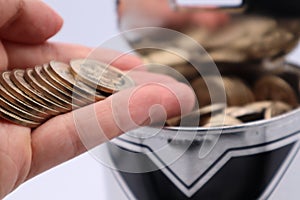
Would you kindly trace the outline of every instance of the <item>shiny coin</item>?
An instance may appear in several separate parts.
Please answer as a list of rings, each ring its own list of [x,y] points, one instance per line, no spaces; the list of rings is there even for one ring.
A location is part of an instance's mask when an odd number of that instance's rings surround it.
[[[217,103],[221,103],[225,101],[226,101],[225,93],[225,89],[223,81],[221,77],[213,76],[208,76],[204,78],[206,79],[200,78],[198,78],[192,81],[191,85],[195,92],[196,96],[198,100],[199,107],[203,107],[208,105],[212,103],[214,104]],[[214,100],[214,102],[210,101]]]
[[[208,52],[215,62],[230,63],[250,62],[256,60],[261,60],[267,58],[281,57],[283,53],[289,53],[298,43],[299,28],[291,28],[294,27],[299,27],[299,20],[294,24],[289,24],[289,20],[277,21],[270,17],[252,16],[254,17],[238,18],[234,18],[230,20],[230,22],[214,30],[208,30],[202,27],[198,29],[195,28],[186,30],[185,33],[199,42]],[[187,49],[190,47],[184,47]]]
[[[37,81],[33,75],[33,69],[26,69],[24,74],[24,78],[34,89],[38,91],[42,94],[48,99],[55,102],[60,105],[65,107],[70,110],[70,109],[75,108],[80,108],[78,106],[74,105],[71,103],[60,97],[58,91],[56,92],[52,92],[47,88],[42,85]]]
[[[213,116],[208,120],[208,122],[202,126],[205,127],[213,127],[228,126],[232,126],[242,124],[243,122],[238,119],[237,119],[233,117],[221,114]]]
[[[21,109],[20,109],[9,102],[1,97],[0,98],[0,107],[1,107],[10,112],[18,116],[28,120],[41,123],[45,121],[46,120],[45,118],[36,116],[32,114]]]
[[[223,77],[224,84],[227,98],[227,104],[230,106],[242,106],[252,102],[254,102],[255,99],[253,94],[249,87],[240,79],[235,77]]]
[[[274,102],[266,109],[265,114],[265,119],[269,119],[277,116],[288,112],[292,110],[292,107],[285,103],[281,102]]]
[[[0,80],[1,85],[10,93],[17,98],[26,104],[31,105],[35,107],[41,111],[44,112],[48,113],[50,115],[58,115],[60,112],[56,110],[46,106],[45,105],[40,103],[32,98],[26,94],[21,90],[12,82],[10,78],[11,72],[8,71],[6,72],[1,73]]]
[[[215,62],[236,63],[245,62],[248,58],[247,54],[244,53],[236,50],[224,49],[215,49],[208,53]]]
[[[169,49],[161,50],[148,54],[146,58],[145,56],[143,59],[145,64],[158,64],[164,66],[168,66],[177,65],[186,64],[187,60],[189,60],[189,56],[188,52],[187,52],[182,49],[168,48]]]
[[[116,68],[100,62],[93,60],[82,59],[80,60],[73,60],[70,62],[72,71],[77,78],[94,88],[98,89],[105,92],[112,93],[124,89],[134,86],[134,83],[132,79],[124,74],[124,73]]]
[[[71,104],[73,104],[77,106],[83,106],[87,104],[78,98],[74,96],[68,95],[68,93],[66,93],[59,88],[54,85],[49,81],[48,80],[42,69],[42,66],[36,66],[33,70],[33,75],[36,80],[44,87],[48,89],[51,93],[56,94],[61,98]]]
[[[43,73],[46,77],[48,81],[56,87],[63,91],[64,92],[69,94],[72,95],[72,90],[73,90],[71,86],[69,86],[66,82],[65,84],[63,79],[62,81],[59,76],[58,78],[55,73],[51,72],[50,68],[50,64],[48,62],[47,64],[43,64],[42,69]],[[54,62],[56,61],[52,61],[50,62]]]
[[[245,38],[250,41],[252,41],[256,38],[260,38],[261,36],[266,34],[268,31],[276,29],[276,21],[270,18],[262,17],[248,17],[246,18],[232,19],[227,25],[210,33],[207,37],[203,45],[208,48],[212,49],[225,47],[230,48],[241,38]],[[242,47],[244,49],[250,46],[252,44],[247,42],[244,46],[238,45],[238,47]]]
[[[6,100],[20,109],[21,109],[25,111],[30,113],[39,117],[46,118],[50,117],[51,115],[29,104],[27,104],[22,101],[9,92],[0,84],[0,96],[4,98]]]
[[[173,68],[174,69],[184,76],[184,78],[191,81],[192,80],[198,76],[199,76],[199,73],[195,67],[191,65],[185,64],[187,65],[178,65],[172,66]],[[183,81],[179,79],[178,81]],[[184,79],[183,83],[185,81]]]
[[[33,88],[24,78],[24,74],[25,74],[24,70],[14,70],[10,75],[10,77],[13,83],[21,90],[29,96],[44,105],[52,109],[54,109],[62,113],[70,111],[71,110],[59,104],[54,101],[52,101],[45,96],[44,95],[44,94]]]
[[[242,121],[243,122],[249,122],[263,119],[264,117],[264,113],[261,109],[261,111],[255,109],[247,108],[247,106],[243,107],[230,107],[226,109],[226,115],[233,117]]]
[[[200,110],[196,110],[186,115],[182,116],[175,117],[167,120],[166,124],[169,126],[193,126],[199,126],[200,116]]]
[[[283,79],[277,76],[272,75],[268,75],[262,77],[257,81],[256,82],[253,89],[256,99],[259,101],[263,100],[280,101],[284,102],[292,106],[292,107],[296,107],[298,104],[296,95],[292,87]]]
[[[206,106],[187,114],[183,116],[180,116],[172,118],[167,120],[166,124],[169,126],[198,126],[202,123],[199,121],[203,119],[201,118],[206,118],[211,116],[209,115],[213,115],[221,112],[226,108],[226,104],[220,103],[216,104],[214,104]]]
[[[27,127],[31,128],[35,128],[39,126],[41,123],[36,122],[24,119],[23,118],[13,114],[13,113],[10,112],[1,107],[0,108],[0,117],[16,124],[17,124]]]
[[[71,72],[71,67],[68,65],[64,63],[54,61],[50,61],[50,65],[44,65],[42,69],[46,72],[45,73],[49,78],[49,80],[52,80],[52,83],[57,85],[61,85],[74,95],[81,97],[86,101],[89,103],[102,100],[106,98],[106,96],[99,92],[99,91],[92,88],[80,81],[75,79]]]
[[[257,101],[246,105],[245,107],[248,109],[254,110],[258,112],[264,112],[272,103],[272,101]]]
[[[201,116],[204,115],[214,114],[217,113],[221,112],[226,108],[226,104],[222,103],[218,103],[210,105],[200,108],[199,111]]]

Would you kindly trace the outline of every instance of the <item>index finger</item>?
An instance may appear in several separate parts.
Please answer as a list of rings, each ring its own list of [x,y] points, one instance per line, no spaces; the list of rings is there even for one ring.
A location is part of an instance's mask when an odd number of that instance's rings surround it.
[[[94,49],[79,45],[62,43],[48,42],[38,45],[28,45],[6,42],[4,44],[7,53],[8,61],[8,67],[7,69],[11,70],[15,68],[21,68],[34,67],[35,65],[39,65],[50,62],[52,60],[54,60],[68,63],[71,59],[88,58],[92,58],[108,64],[110,64],[122,70],[129,70],[137,67],[141,68],[142,62],[138,57],[130,54],[126,54],[110,49],[106,49],[100,48]]]
[[[44,41],[58,32],[62,25],[63,21],[59,15],[47,5],[41,1],[31,0],[11,0],[7,1],[3,0],[0,0],[0,37],[5,40],[17,42],[34,44],[35,43],[40,43]]]
[[[47,122],[36,129],[32,135],[32,145],[33,149],[32,166],[28,179],[50,168],[68,160],[92,148],[129,130],[148,125],[152,122],[157,122],[161,120],[165,117],[172,117],[189,112],[192,108],[194,104],[194,95],[191,89],[184,84],[175,82],[168,84],[159,84],[151,83],[119,92],[104,100],[77,110],[72,113],[61,115],[51,119]]]

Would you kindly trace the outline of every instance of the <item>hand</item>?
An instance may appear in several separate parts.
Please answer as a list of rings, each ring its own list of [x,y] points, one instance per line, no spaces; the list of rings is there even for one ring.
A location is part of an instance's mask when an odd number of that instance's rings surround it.
[[[153,105],[159,105],[163,108],[166,116],[170,117],[180,114],[179,104],[184,105],[181,109],[185,112],[189,111],[194,103],[194,97],[190,89],[186,86],[166,77],[141,72],[137,72],[140,79],[136,82],[140,84],[138,87],[122,91],[98,103],[52,118],[34,130],[11,123],[0,119],[0,200],[26,180],[87,150],[77,134],[78,123],[82,130],[88,130],[92,132],[87,134],[91,142],[89,148],[121,134],[125,131],[134,128],[139,125],[146,125],[152,122],[148,113]],[[25,0],[10,0],[8,1],[0,1],[0,62],[1,70],[10,70],[16,67],[29,67],[55,60],[67,62],[72,58],[84,58],[90,53],[91,49],[81,46],[46,42],[46,40],[57,32],[62,25],[62,19],[41,1]],[[111,64],[124,70],[128,70],[141,64],[140,60],[135,57],[126,55]],[[93,110],[96,115],[97,125],[101,127],[103,135],[102,139],[94,138],[92,127],[96,125],[89,117],[89,110]],[[99,50],[98,59],[106,63],[120,54],[109,50]],[[162,110],[155,110],[154,115],[160,118]],[[130,113],[125,114],[121,111],[126,107]],[[114,116],[119,110],[117,123]],[[127,125],[120,128],[119,124]],[[161,83],[153,83],[157,81]]]
[[[180,30],[185,27],[190,26],[195,26],[204,27],[210,29],[215,29],[228,22],[229,18],[229,15],[219,11],[185,12],[176,11],[172,10],[167,0],[153,0],[149,1],[133,0],[120,0],[120,4],[118,8],[118,12],[120,21],[126,21],[121,27],[126,28],[136,28],[148,26],[156,26],[165,27],[173,29]],[[137,27],[122,27],[124,26],[128,26],[129,24],[133,24]]]

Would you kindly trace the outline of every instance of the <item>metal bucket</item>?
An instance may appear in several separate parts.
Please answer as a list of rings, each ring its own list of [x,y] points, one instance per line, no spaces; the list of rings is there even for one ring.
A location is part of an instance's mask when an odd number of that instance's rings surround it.
[[[267,199],[283,176],[298,150],[300,138],[300,109],[296,108],[292,111],[268,120],[261,120],[233,126],[213,127],[208,128],[200,127],[144,127],[130,132],[116,139],[111,143],[107,145],[112,162],[117,170],[112,170],[116,179],[129,199],[198,199],[221,200],[250,199]],[[243,62],[248,64],[250,60],[239,61],[233,64],[226,64],[221,60],[221,73],[238,76],[250,80],[263,74],[274,74],[286,77],[290,80],[299,98],[299,85],[300,71],[299,67],[283,62],[278,65],[261,64],[262,68],[247,68],[246,73],[235,67]],[[128,28],[139,27],[140,23],[135,24],[130,17],[124,21],[122,11],[120,29]],[[127,38],[132,47],[138,47],[137,41]],[[146,21],[139,17],[138,21],[144,23],[153,21]],[[144,13],[139,11],[140,16]]]
[[[116,139],[109,147],[109,152],[117,170],[113,172],[121,186],[130,199],[211,199],[221,200],[244,199],[266,199],[273,191],[299,149],[300,127],[299,119],[300,115],[300,108],[292,111],[269,120],[262,120],[235,126],[208,128],[195,127],[191,128],[177,127],[160,129],[153,127],[147,127],[135,130]],[[292,73],[300,77],[300,69],[295,66],[287,65],[283,67],[284,72]],[[179,156],[170,162],[170,158],[166,156],[166,152]],[[206,142],[218,140],[212,149]],[[156,149],[168,145],[168,150],[160,152]],[[207,152],[205,156],[199,156],[199,151]]]

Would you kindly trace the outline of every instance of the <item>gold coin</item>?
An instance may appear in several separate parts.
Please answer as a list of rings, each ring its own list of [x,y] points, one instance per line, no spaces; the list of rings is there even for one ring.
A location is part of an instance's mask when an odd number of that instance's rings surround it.
[[[235,118],[227,115],[220,114],[218,115],[212,116],[208,121],[207,123],[202,126],[205,127],[213,127],[228,126],[232,126],[242,124],[243,122],[238,119]]]
[[[191,82],[191,85],[194,91],[198,101],[199,107],[202,107],[210,104],[211,102],[210,94],[209,93],[208,88],[204,80],[204,79],[199,77]]]
[[[106,96],[99,92],[99,91],[92,88],[80,81],[75,79],[71,72],[71,67],[68,65],[64,63],[54,61],[50,61],[50,65],[44,65],[43,69],[44,69],[45,73],[51,78],[48,80],[54,80],[53,83],[54,84],[60,83],[72,93],[70,94],[78,95],[83,98],[90,103],[96,101],[94,100],[98,101],[102,100],[106,98]],[[55,80],[59,80],[60,81],[55,81]]]
[[[295,108],[298,104],[297,98],[295,93],[292,87],[283,79],[277,76],[273,75],[267,75],[260,78],[260,79],[255,82],[254,89],[253,89],[255,96],[258,101],[266,100],[277,101],[281,101],[286,103]]]
[[[192,65],[185,64],[187,65],[178,65],[172,66],[173,68],[181,74],[188,80],[192,80],[198,76],[199,76],[199,73],[197,69]],[[181,81],[180,79],[179,81]]]
[[[81,100],[85,104],[90,104],[94,102],[94,98],[93,97],[89,97],[89,95],[81,94],[80,90],[70,86],[66,83],[63,81],[66,81],[59,78],[61,77],[56,76],[56,74],[51,72],[49,69],[50,68],[49,64],[44,64],[42,68],[42,70],[48,81],[52,83],[54,86],[58,88],[65,93],[66,93],[71,96]],[[52,60],[51,62],[53,62]],[[57,63],[56,61],[55,63]]]
[[[191,85],[194,90],[198,100],[200,107],[211,104],[211,95],[216,102],[213,103],[217,103],[223,101],[224,101],[224,97],[220,96],[223,94],[226,95],[226,98],[228,106],[241,106],[254,101],[254,96],[251,90],[245,84],[241,79],[225,77],[221,78],[216,76],[209,76],[205,77],[205,82],[203,78],[198,78],[192,81]],[[211,91],[208,90],[208,85],[211,89]]]
[[[145,57],[142,59],[144,59],[144,63],[149,64],[157,64],[165,66],[170,66],[175,65],[186,64],[189,59],[189,54],[185,51],[182,49],[176,48],[170,48],[163,50],[159,50],[149,54]]]
[[[112,93],[124,89],[134,86],[134,83],[132,79],[124,74],[121,70],[106,64],[94,60],[82,59],[77,60],[73,60],[70,62],[71,70],[76,77],[85,83],[93,87],[105,92]]]
[[[263,113],[272,103],[272,101],[258,101],[245,105],[245,108],[257,111],[257,112],[261,112]]]
[[[222,111],[226,108],[226,104],[222,103],[218,103],[210,105],[200,108],[199,111],[199,112],[201,116],[205,115],[218,113]]]
[[[265,111],[265,116],[264,114],[265,119],[269,119],[276,116],[286,113],[292,110],[292,107],[285,103],[281,102],[273,102]]]
[[[167,120],[166,124],[169,126],[188,126],[192,127],[199,126],[200,116],[200,110],[196,110],[183,116],[178,116]]]
[[[166,124],[169,126],[179,126],[177,125],[184,126],[199,126],[202,122],[202,118],[206,118],[211,116],[209,115],[214,115],[214,114],[222,112],[226,107],[226,104],[220,103],[215,104],[209,105],[193,111],[183,116],[179,116],[169,119]],[[206,119],[203,120],[207,121]]]
[[[228,48],[223,48],[225,49],[215,49],[209,52],[210,57],[211,55],[212,60],[216,62],[233,63],[238,63],[247,61],[248,57],[247,54],[244,53],[240,51],[227,49]]]
[[[259,111],[258,110],[245,107],[230,107],[226,109],[226,115],[233,117],[242,121],[243,122],[248,122],[253,121],[260,120],[264,118],[263,115],[264,114],[263,110]]]
[[[15,96],[13,95],[9,92],[0,84],[0,96],[2,97],[6,100],[20,109],[21,109],[27,112],[31,113],[35,115],[43,118],[47,118],[51,116],[51,115],[29,104],[27,104],[19,99]]]
[[[279,57],[284,53],[290,52],[298,43],[298,36],[299,28],[294,29],[290,27],[299,27],[299,21],[295,23],[289,24],[287,20],[277,21],[269,17],[256,16],[248,17],[250,16],[244,18],[240,17],[231,19],[230,22],[214,30],[201,29],[193,28],[193,30],[188,29],[185,32],[200,43],[208,52],[215,62],[230,63],[250,62],[256,60],[261,60],[267,58]]]
[[[175,117],[174,117],[167,120],[165,124],[167,126],[179,126],[180,125],[181,117],[177,117],[179,116]]]
[[[26,94],[21,90],[12,82],[10,78],[11,72],[8,71],[6,72],[1,73],[0,78],[0,82],[3,87],[10,93],[17,98],[26,104],[31,105],[34,107],[35,107],[41,111],[44,112],[48,113],[50,115],[58,115],[60,112],[56,110],[46,106],[45,105],[40,103],[32,98]]]
[[[44,87],[48,89],[51,93],[55,94],[72,105],[81,106],[83,106],[87,104],[76,97],[77,96],[67,95],[69,94],[64,92],[59,88],[54,86],[47,78],[42,70],[42,66],[37,66],[33,68],[33,75],[36,80]]]
[[[16,69],[10,74],[10,78],[15,85],[26,94],[30,97],[34,99],[40,103],[50,108],[58,111],[62,113],[64,113],[70,111],[70,109],[59,104],[54,101],[52,101],[46,97],[45,98],[44,94],[33,88],[24,78],[25,71],[23,70]]]
[[[235,77],[223,77],[224,85],[227,98],[227,104],[230,106],[242,106],[249,103],[254,102],[255,99],[253,94],[249,87],[240,79]]]
[[[42,94],[47,98],[66,108],[70,110],[73,108],[79,108],[79,107],[65,100],[59,96],[58,92],[53,93],[47,88],[43,86],[37,81],[33,75],[33,69],[30,68],[25,70],[24,77],[25,81],[27,81],[34,89],[38,91]]]
[[[1,107],[0,108],[0,117],[4,119],[14,123],[17,124],[27,127],[31,128],[35,128],[39,126],[41,123],[36,122],[24,119],[23,118],[13,114],[10,112]]]
[[[4,98],[0,97],[0,106],[6,110],[18,116],[28,120],[41,123],[45,121],[45,118],[34,115],[21,109],[20,109],[6,100]]]
[[[200,117],[199,125],[202,126],[203,126],[209,122],[214,116],[219,115],[224,115],[224,109],[226,108],[226,104],[222,103],[215,103],[217,104],[212,104],[201,108],[199,109]]]
[[[50,72],[49,67],[50,69],[50,64],[48,63],[44,64],[43,63],[42,70],[44,74],[47,78],[47,80],[57,87],[61,90],[71,95],[72,95],[72,90],[73,90],[72,86],[70,86],[66,83],[64,83],[64,80],[63,80],[58,77],[57,77],[55,73]],[[53,62],[55,61],[50,61]]]
[[[204,79],[199,77],[191,82],[191,85],[195,92],[196,96],[198,100],[199,107],[203,107],[212,104],[221,103],[225,100],[222,94],[225,94],[225,89],[223,81],[221,77],[213,76],[208,76]],[[211,100],[215,100],[212,103]],[[210,87],[210,92],[209,90]]]
[[[235,49],[247,49],[252,43],[248,41],[252,41],[257,38],[260,38],[271,30],[276,29],[276,22],[273,18],[259,17],[250,17],[244,18],[240,17],[231,19],[229,23],[224,26],[217,29],[213,31],[209,31],[203,28],[199,29],[194,29],[193,34],[187,33],[189,34],[198,41],[200,41],[203,46],[207,49],[218,49],[222,48]],[[243,41],[240,45],[240,39],[244,39],[248,42]],[[198,37],[200,35],[203,37]]]

